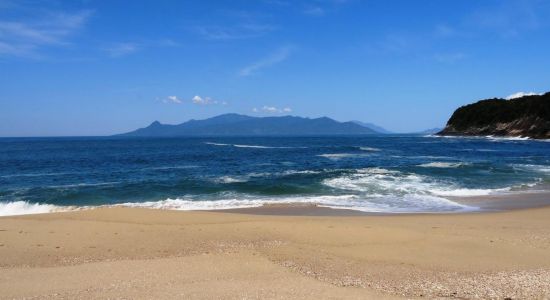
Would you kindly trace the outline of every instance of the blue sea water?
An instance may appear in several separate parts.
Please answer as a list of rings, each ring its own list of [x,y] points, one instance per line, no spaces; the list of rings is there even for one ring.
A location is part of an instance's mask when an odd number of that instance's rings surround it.
[[[550,181],[550,142],[543,141],[485,138],[449,138],[414,136],[383,135],[356,137],[299,137],[162,138],[0,138],[0,215],[43,212],[106,205],[119,205],[174,209],[214,209],[258,206],[264,203],[283,203],[310,202],[329,207],[353,209],[370,212],[442,212],[475,210],[475,207],[463,205],[453,201],[454,197],[477,196],[499,193],[516,193],[547,188]]]

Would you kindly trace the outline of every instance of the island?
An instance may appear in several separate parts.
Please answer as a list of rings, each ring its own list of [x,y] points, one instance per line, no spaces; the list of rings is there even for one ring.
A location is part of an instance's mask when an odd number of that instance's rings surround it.
[[[238,114],[230,113],[202,120],[192,120],[176,125],[162,124],[157,121],[154,122],[147,127],[119,135],[129,137],[165,137],[188,136],[306,136],[329,135],[354,135],[377,134],[376,131],[352,122],[339,122],[327,117],[313,118],[307,118],[292,116],[256,117]]]
[[[523,137],[537,139],[550,139],[550,92],[542,95],[530,95],[508,100],[499,98],[488,99],[479,101],[475,103],[463,106],[456,110],[448,121],[445,128],[436,134],[442,136],[490,136],[513,137]]]

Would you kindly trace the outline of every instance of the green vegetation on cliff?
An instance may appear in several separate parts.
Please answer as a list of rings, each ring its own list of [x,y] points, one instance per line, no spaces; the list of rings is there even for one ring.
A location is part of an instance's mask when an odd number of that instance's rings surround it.
[[[507,136],[518,136],[534,138],[550,138],[550,92],[543,95],[526,96],[519,98],[508,100],[495,98],[481,101],[458,108],[452,115],[444,129],[437,134],[442,135],[484,135]]]

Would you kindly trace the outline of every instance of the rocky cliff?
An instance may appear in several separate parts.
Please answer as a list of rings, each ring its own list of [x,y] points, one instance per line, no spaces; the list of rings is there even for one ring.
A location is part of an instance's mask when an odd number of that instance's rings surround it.
[[[543,95],[526,96],[510,100],[500,99],[497,98],[484,100],[458,108],[452,115],[444,129],[437,134],[440,135],[488,136],[486,135],[501,136],[526,137],[538,139],[550,139],[550,92]]]

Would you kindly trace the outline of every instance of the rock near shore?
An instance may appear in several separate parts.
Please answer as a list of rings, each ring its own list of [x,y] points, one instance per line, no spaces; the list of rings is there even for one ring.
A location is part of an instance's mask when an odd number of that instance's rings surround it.
[[[484,100],[458,108],[453,114],[447,123],[446,127],[436,135],[475,136],[482,136],[525,137],[537,139],[550,139],[550,92],[543,95],[532,95],[510,100],[496,98]]]

